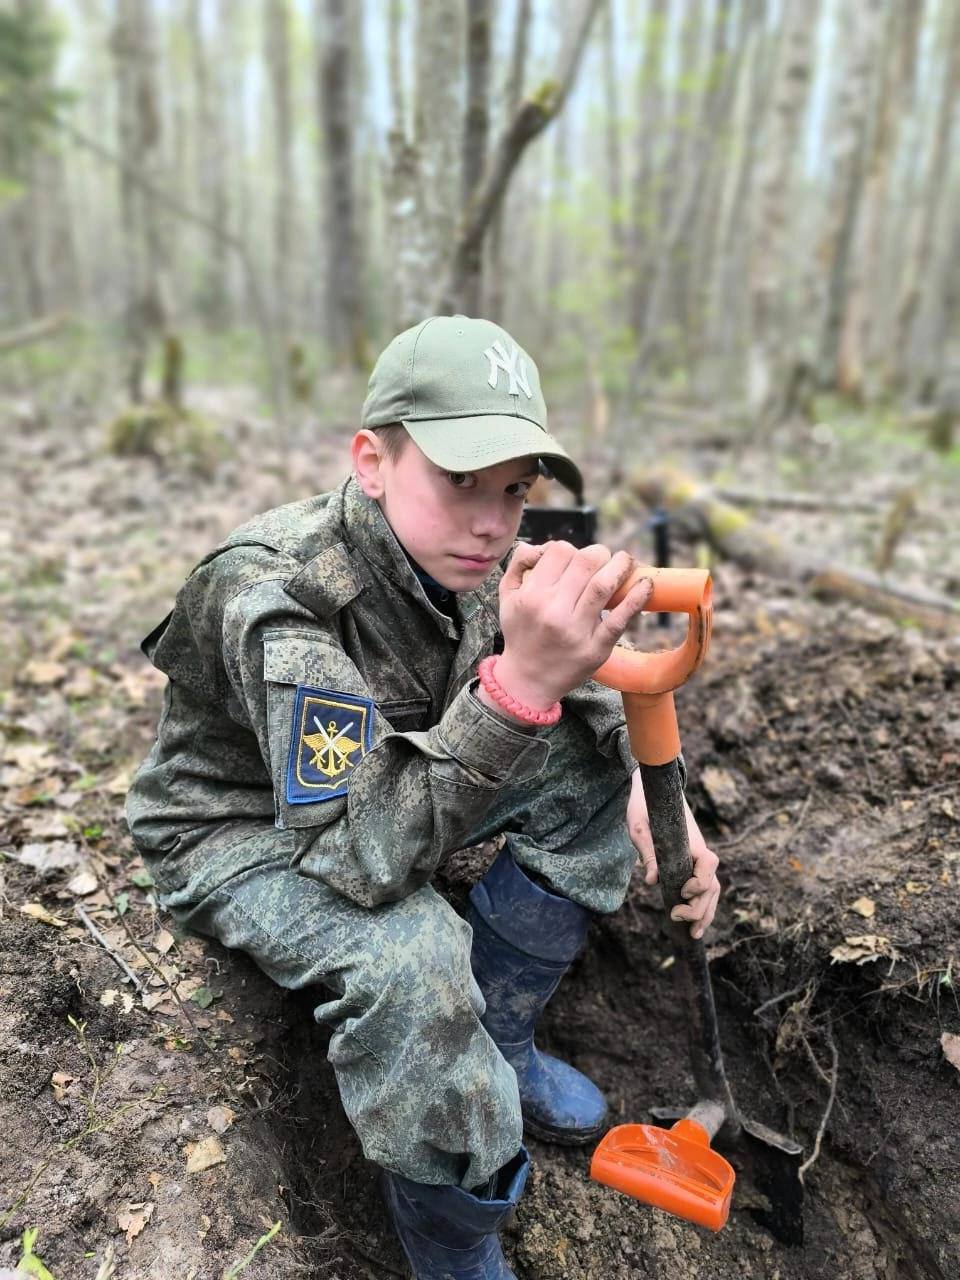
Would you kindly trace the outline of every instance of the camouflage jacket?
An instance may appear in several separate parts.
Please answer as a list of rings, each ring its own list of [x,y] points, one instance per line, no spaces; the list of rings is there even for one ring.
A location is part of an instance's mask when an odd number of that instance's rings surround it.
[[[460,625],[434,607],[376,503],[350,479],[331,493],[276,508],[243,525],[198,564],[180,590],[173,611],[143,643],[144,653],[169,679],[155,745],[134,780],[126,806],[134,841],[146,855],[170,854],[185,837],[238,820],[272,818],[276,826],[296,832],[294,866],[366,906],[402,897],[426,882],[445,855],[462,846],[501,786],[533,782],[545,764],[550,747],[543,733],[518,726],[488,709],[472,693],[478,659],[497,650],[499,569],[478,590],[457,595]],[[565,715],[579,715],[593,730],[599,751],[633,769],[619,695],[590,682],[565,699]]]

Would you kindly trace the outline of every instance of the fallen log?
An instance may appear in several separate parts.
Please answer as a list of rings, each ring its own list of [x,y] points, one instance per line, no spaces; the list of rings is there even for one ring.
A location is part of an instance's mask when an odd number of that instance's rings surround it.
[[[720,559],[727,559],[743,566],[800,583],[820,599],[845,599],[903,621],[911,621],[935,630],[960,630],[960,603],[936,593],[901,585],[869,571],[817,561],[787,545],[769,529],[758,524],[742,509],[724,501],[707,485],[668,467],[639,471],[629,478],[627,486],[631,495],[650,508],[665,507],[684,527],[707,543]]]
[[[16,329],[0,334],[0,354],[49,338],[63,328],[70,318],[67,313],[58,313],[42,318]]]
[[[765,508],[817,512],[835,512],[845,514],[877,514],[882,508],[875,502],[824,498],[807,494],[764,493],[735,489],[723,488],[716,491],[718,497],[735,505],[753,508]]]

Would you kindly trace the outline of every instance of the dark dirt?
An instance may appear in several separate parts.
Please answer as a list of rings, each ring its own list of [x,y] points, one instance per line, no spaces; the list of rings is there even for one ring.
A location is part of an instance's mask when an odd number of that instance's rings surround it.
[[[79,417],[68,439],[54,439],[23,422],[2,497],[30,496],[0,549],[5,694],[0,715],[3,785],[0,879],[0,1269],[17,1265],[23,1229],[39,1227],[36,1250],[57,1280],[215,1280],[245,1257],[276,1220],[282,1228],[241,1273],[252,1280],[307,1276],[354,1280],[405,1274],[367,1165],[342,1113],[309,996],[279,993],[243,959],[192,938],[169,939],[130,853],[119,815],[126,774],[150,742],[159,688],[135,650],[191,564],[230,525],[281,498],[280,478],[262,465],[270,435],[253,417],[233,436],[234,456],[211,484],[140,461],[97,458],[98,430]],[[882,1280],[955,1277],[960,1271],[960,1074],[944,1057],[940,1035],[960,1032],[956,986],[960,859],[960,651],[955,640],[930,638],[854,610],[830,609],[720,566],[712,658],[679,702],[696,815],[722,860],[726,891],[709,943],[728,1071],[742,1108],[797,1136],[809,1156],[832,1091],[836,1093],[819,1156],[807,1173],[806,1246],[788,1251],[757,1226],[739,1192],[728,1227],[714,1237],[587,1180],[588,1154],[531,1143],[534,1171],[506,1244],[520,1280],[656,1277]],[[540,1042],[591,1073],[609,1096],[616,1121],[647,1120],[650,1106],[692,1101],[684,1034],[656,893],[636,882],[622,911],[595,924],[590,945],[549,1009]],[[72,913],[77,901],[148,986],[155,1008],[131,1000],[121,971]],[[442,878],[457,902],[491,851],[460,854]],[[304,493],[340,472],[331,445],[310,446]],[[222,1162],[189,1173],[186,1159],[206,1150]],[[43,905],[64,927],[21,913],[29,903]],[[19,860],[32,845],[41,867]]]

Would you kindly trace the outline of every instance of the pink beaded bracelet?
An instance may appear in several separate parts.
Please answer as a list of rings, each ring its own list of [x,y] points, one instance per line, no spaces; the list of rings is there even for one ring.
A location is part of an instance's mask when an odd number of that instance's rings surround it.
[[[497,661],[497,655],[492,655],[480,660],[477,670],[481,686],[493,701],[516,718],[530,724],[542,726],[550,726],[558,722],[562,714],[562,707],[559,700],[546,710],[541,710],[531,707],[512,696],[497,681],[494,669]]]

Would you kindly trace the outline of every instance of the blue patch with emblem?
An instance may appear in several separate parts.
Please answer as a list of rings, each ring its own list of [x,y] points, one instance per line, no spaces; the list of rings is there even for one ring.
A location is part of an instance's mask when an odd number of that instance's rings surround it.
[[[291,804],[305,804],[334,798],[347,792],[350,775],[371,747],[375,703],[362,696],[324,690],[301,685],[297,687],[286,776],[286,801]]]

